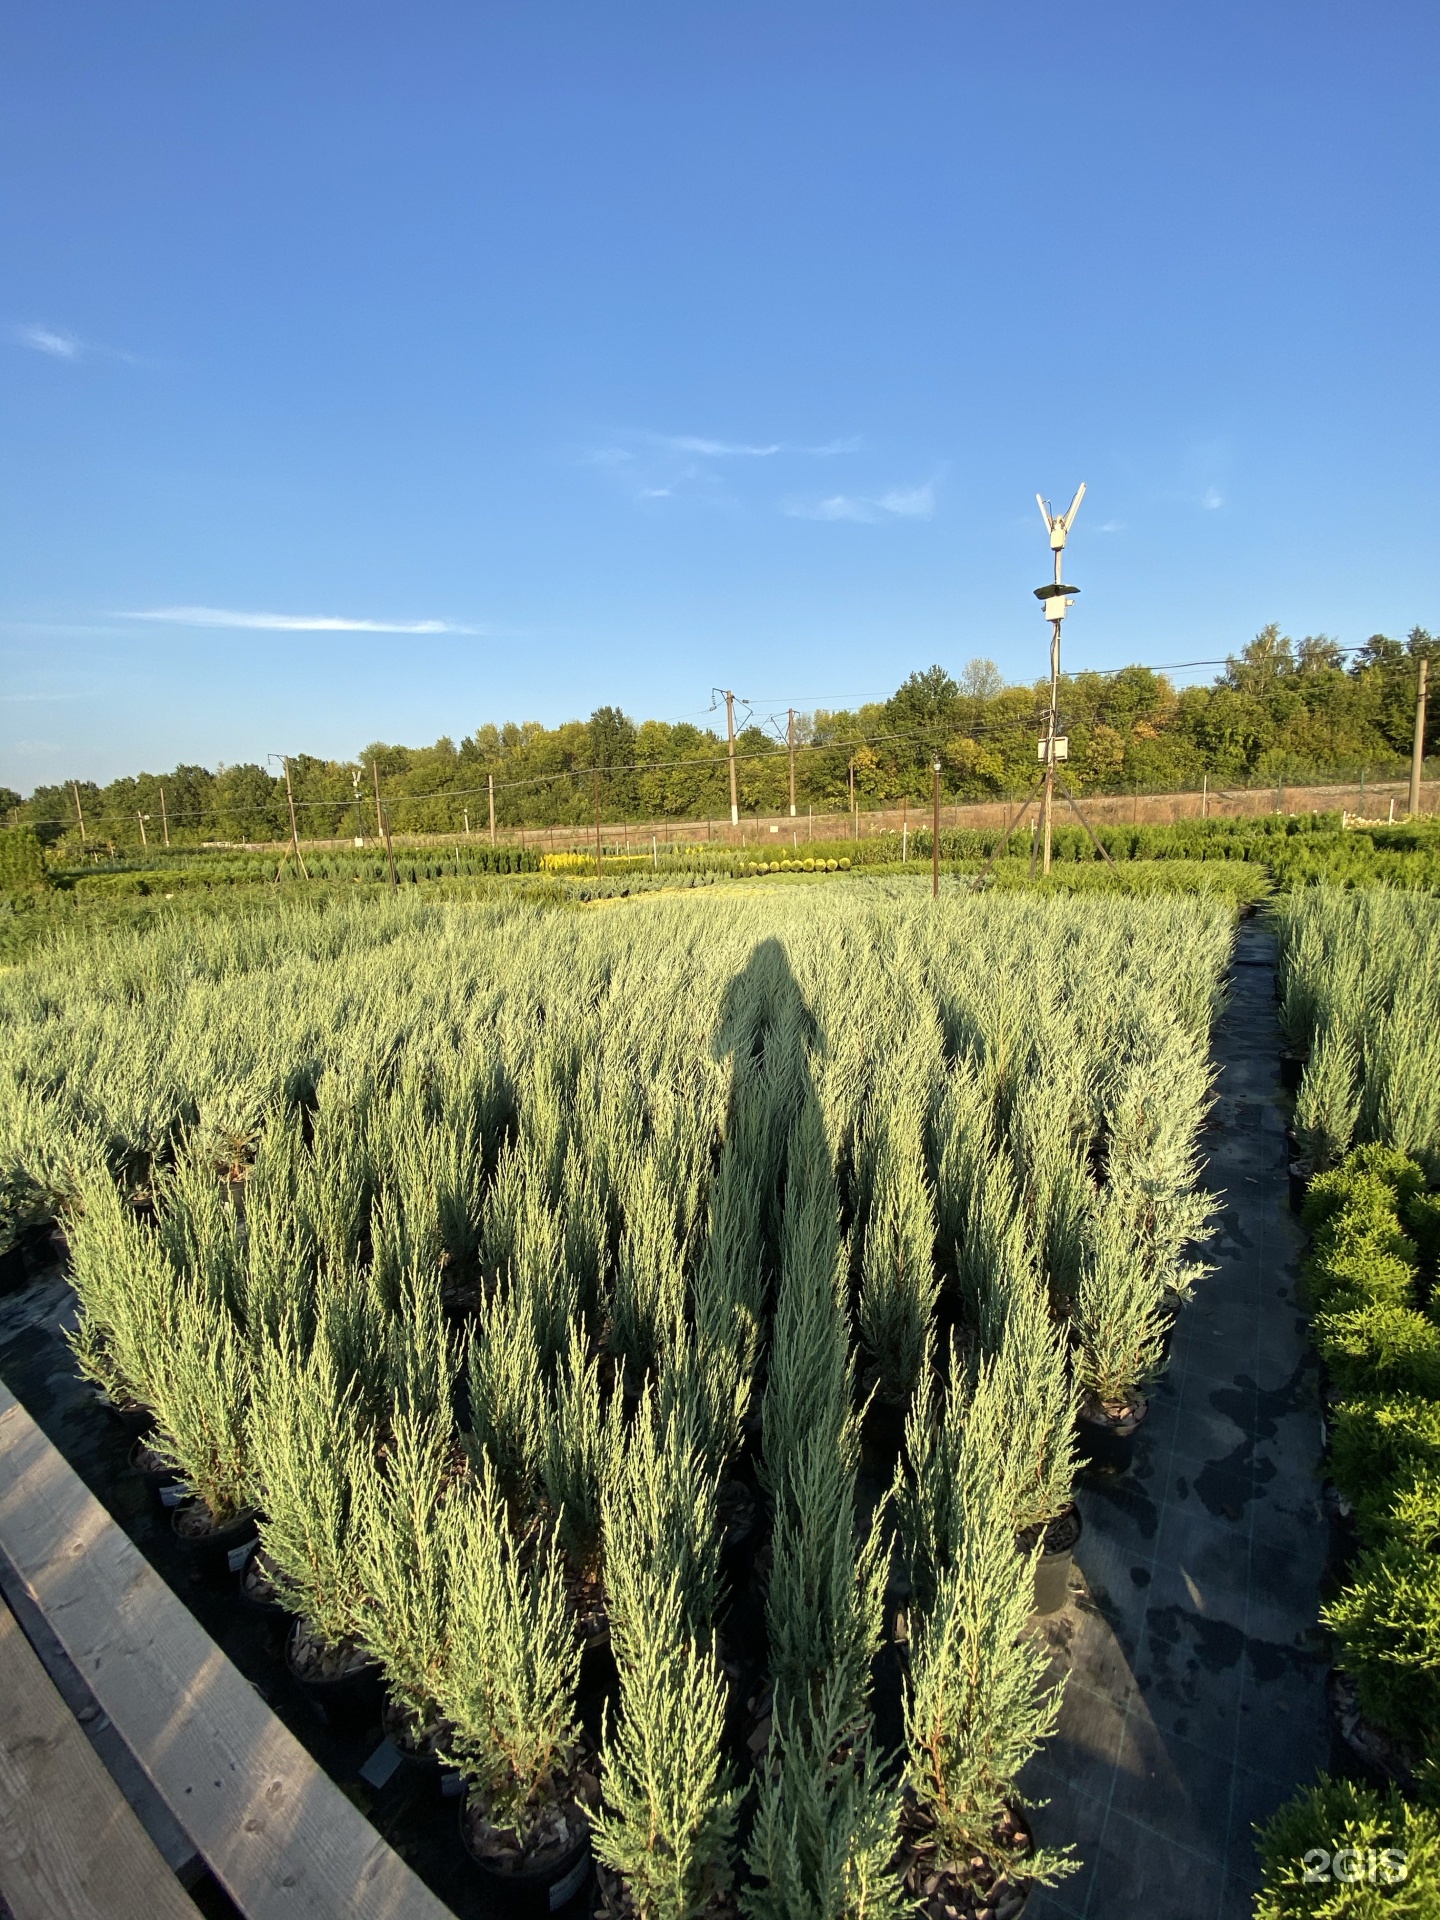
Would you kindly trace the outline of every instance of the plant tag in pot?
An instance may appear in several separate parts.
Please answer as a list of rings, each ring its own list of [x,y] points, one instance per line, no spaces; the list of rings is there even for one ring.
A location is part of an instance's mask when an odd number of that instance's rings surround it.
[[[237,1573],[243,1569],[254,1547],[254,1541],[230,1549],[226,1557],[227,1566],[230,1572]]]
[[[377,1790],[387,1783],[401,1763],[404,1756],[394,1741],[387,1735],[371,1754],[360,1770],[360,1778]]]
[[[160,1501],[165,1508],[170,1509],[178,1507],[190,1497],[187,1489],[177,1484],[173,1484],[160,1488],[159,1493]]]

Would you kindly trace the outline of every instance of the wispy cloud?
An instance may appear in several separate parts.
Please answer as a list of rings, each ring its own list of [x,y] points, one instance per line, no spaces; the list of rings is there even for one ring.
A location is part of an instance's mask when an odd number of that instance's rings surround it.
[[[1224,496],[1216,486],[1212,485],[1206,488],[1200,503],[1203,509],[1209,511],[1219,510],[1225,506],[1226,502]]]
[[[770,458],[781,455],[815,458],[826,458],[858,451],[862,443],[858,436],[845,437],[814,445],[779,442],[760,444],[736,443],[695,436],[657,436],[649,436],[658,444],[681,452],[712,458]]]
[[[113,617],[145,622],[155,622],[193,627],[293,632],[352,632],[421,635],[479,633],[483,629],[441,620],[387,621],[339,616],[294,614],[226,609],[202,606],[175,606],[140,610],[122,610]]]
[[[70,362],[96,357],[120,361],[129,364],[138,364],[137,356],[121,349],[86,341],[70,331],[40,323],[29,323],[12,328],[10,336],[14,343],[52,358]]]
[[[52,357],[69,360],[77,358],[81,351],[81,342],[73,335],[52,329],[40,324],[33,324],[16,330],[16,337],[19,343]]]
[[[932,480],[924,484],[894,487],[875,495],[838,494],[818,499],[788,498],[781,503],[781,510],[791,517],[820,521],[839,522],[843,521],[873,524],[897,520],[930,519],[934,515],[936,482]]]
[[[1111,519],[1099,525],[1095,530],[1103,534],[1112,534],[1126,530],[1126,524],[1123,520]]]
[[[577,463],[604,471],[636,501],[662,501],[684,493],[707,495],[713,500],[727,499],[725,469],[753,462],[826,459],[857,452],[863,444],[858,436],[843,437],[816,444],[771,440],[733,440],[709,435],[627,430],[608,443],[579,450]]]

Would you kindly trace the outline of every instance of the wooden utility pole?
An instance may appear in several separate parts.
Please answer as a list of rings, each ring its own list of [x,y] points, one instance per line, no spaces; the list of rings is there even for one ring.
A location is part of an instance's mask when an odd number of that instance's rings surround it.
[[[940,857],[940,781],[941,763],[937,758],[932,765],[933,787],[932,855],[932,897],[938,899],[938,892]]]
[[[1202,802],[1201,815],[1202,819],[1208,818],[1208,772],[1202,776]]]
[[[735,696],[731,690],[724,690],[727,714],[728,752],[731,817],[732,827],[738,826],[738,793],[735,748],[734,709]]]
[[[77,812],[77,816],[82,847],[86,845],[86,830],[77,782],[71,781]]]
[[[1423,766],[1428,684],[1428,656],[1423,655],[1419,658],[1416,709],[1412,753],[1409,799],[1409,811],[1412,816],[1419,816]]]
[[[398,891],[398,882],[393,855],[393,850],[388,822],[382,805],[378,772],[378,760],[372,759],[372,770],[377,818],[377,829],[383,836],[386,846],[390,885],[393,893]]]
[[[792,818],[796,817],[795,731],[795,710],[791,707],[788,711],[789,790],[789,811]]]
[[[594,809],[596,872],[597,880],[601,875],[602,869],[601,820],[598,769],[592,769]]]
[[[142,849],[148,850],[148,842],[145,831],[145,816],[141,813],[137,813],[137,818],[142,844]]]
[[[162,826],[164,845],[167,850],[170,845],[168,831],[168,817],[166,807],[165,791],[162,784],[159,789],[159,793],[162,818]]]
[[[288,755],[270,755],[269,758],[281,758],[285,781],[289,815],[292,833],[292,845],[299,869],[307,882],[309,877],[300,848],[297,820],[291,780]]]
[[[496,831],[493,772],[487,775],[487,783],[489,818],[489,834],[491,846],[495,845]]]
[[[853,755],[848,763],[849,799],[850,809],[852,816],[852,840],[858,841],[858,817],[856,813],[855,784],[855,765]]]

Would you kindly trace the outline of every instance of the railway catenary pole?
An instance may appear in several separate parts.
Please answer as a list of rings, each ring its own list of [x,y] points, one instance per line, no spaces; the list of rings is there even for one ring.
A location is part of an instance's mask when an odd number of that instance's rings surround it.
[[[491,845],[495,845],[496,837],[496,827],[493,772],[489,772],[487,776],[488,807],[489,813],[489,836]]]
[[[941,762],[937,757],[932,764],[932,778],[933,782],[932,801],[933,812],[932,823],[932,897],[938,899],[939,884],[940,838],[940,784]]]
[[[1429,658],[1421,654],[1418,665],[1417,696],[1413,738],[1409,795],[1409,811],[1412,817],[1419,816],[1420,810],[1426,719]]]
[[[796,815],[795,721],[795,711],[792,706],[788,711],[789,793],[789,810],[792,820]]]
[[[726,704],[727,720],[730,808],[732,828],[738,826],[738,789],[735,748],[734,706],[735,696],[732,690],[722,690]]]
[[[597,879],[601,877],[602,867],[601,823],[599,783],[599,773],[597,767],[593,772],[593,788],[596,864],[596,873]]]
[[[1062,582],[1062,556],[1068,535],[1087,488],[1082,481],[1067,513],[1056,515],[1038,493],[1036,499],[1048,531],[1054,562],[1054,581],[1034,590],[1052,630],[1050,653],[1050,692],[1045,737],[1040,743],[1040,756],[1046,769],[1042,808],[1042,873],[1050,873],[1055,767],[1061,752],[1058,730],[1058,687],[1062,621],[1077,589]]]
[[[393,855],[393,850],[388,820],[382,805],[378,772],[378,759],[372,759],[372,772],[373,778],[378,830],[383,835],[386,847],[390,882],[392,893],[398,891],[398,882]]]

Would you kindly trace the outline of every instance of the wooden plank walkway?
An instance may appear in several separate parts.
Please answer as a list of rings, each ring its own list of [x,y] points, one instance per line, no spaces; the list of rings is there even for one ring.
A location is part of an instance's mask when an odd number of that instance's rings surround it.
[[[447,1910],[318,1767],[89,1492],[13,1395],[0,1382],[0,1544],[97,1699],[235,1904],[253,1920],[451,1920]]]
[[[7,1606],[0,1602],[0,1892],[17,1920],[195,1920],[195,1908],[149,1838],[46,1673]]]

